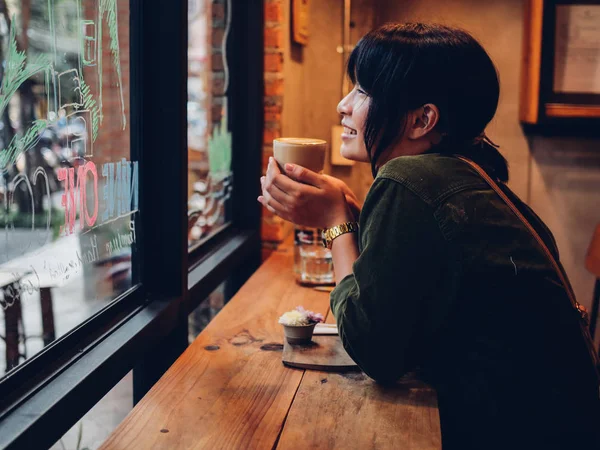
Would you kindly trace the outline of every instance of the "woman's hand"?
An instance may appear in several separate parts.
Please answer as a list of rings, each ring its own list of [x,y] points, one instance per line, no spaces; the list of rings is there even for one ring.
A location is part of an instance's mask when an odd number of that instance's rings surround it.
[[[338,187],[344,194],[346,202],[351,211],[354,218],[353,221],[358,222],[361,210],[361,205],[353,191],[349,188],[347,184],[341,180],[332,176],[326,175],[321,175],[328,179],[333,185]]]
[[[285,174],[281,173],[273,158],[270,158],[266,176],[261,178],[262,196],[258,196],[258,201],[275,214],[284,219],[299,225],[318,228],[328,228],[346,222],[355,220],[355,215],[353,211],[359,208],[356,198],[343,182],[332,177],[318,174],[298,165],[285,164]],[[352,205],[352,210],[347,201],[347,197]]]

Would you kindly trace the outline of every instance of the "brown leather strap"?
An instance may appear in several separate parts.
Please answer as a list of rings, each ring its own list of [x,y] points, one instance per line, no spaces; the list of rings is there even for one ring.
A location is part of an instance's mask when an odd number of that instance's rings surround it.
[[[547,258],[553,267],[566,291],[573,307],[577,310],[581,317],[580,324],[583,336],[593,361],[596,368],[596,373],[600,382],[600,375],[598,357],[595,351],[592,339],[589,333],[589,321],[587,311],[576,300],[574,292],[562,267],[556,260],[541,237],[512,201],[508,197],[497,184],[481,167],[471,160],[460,155],[455,156],[470,166],[490,185],[490,186],[521,221],[530,232],[544,252]]]

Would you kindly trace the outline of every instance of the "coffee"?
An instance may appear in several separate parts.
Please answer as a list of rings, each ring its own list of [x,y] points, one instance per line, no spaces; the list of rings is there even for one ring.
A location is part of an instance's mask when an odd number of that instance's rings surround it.
[[[299,165],[315,172],[319,172],[323,170],[327,146],[327,142],[324,140],[308,138],[278,138],[273,141],[273,145],[274,157],[282,171],[285,164],[288,163]]]

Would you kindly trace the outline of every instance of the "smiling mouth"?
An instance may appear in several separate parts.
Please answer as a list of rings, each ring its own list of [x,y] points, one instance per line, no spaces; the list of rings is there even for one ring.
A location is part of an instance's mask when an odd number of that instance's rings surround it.
[[[357,135],[357,131],[348,127],[344,126],[344,133],[346,134],[353,135]]]

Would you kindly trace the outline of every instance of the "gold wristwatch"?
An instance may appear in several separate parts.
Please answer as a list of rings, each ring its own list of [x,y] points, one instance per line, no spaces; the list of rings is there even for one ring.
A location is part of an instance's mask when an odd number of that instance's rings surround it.
[[[343,234],[358,231],[358,222],[347,222],[322,230],[322,236],[323,246],[331,250],[333,240]]]

